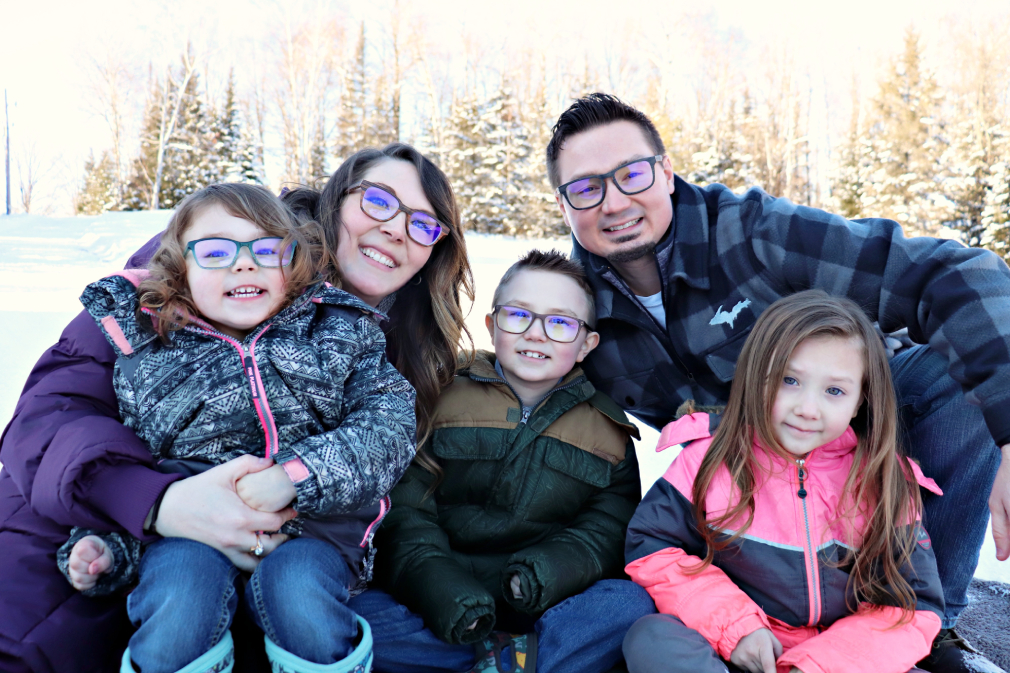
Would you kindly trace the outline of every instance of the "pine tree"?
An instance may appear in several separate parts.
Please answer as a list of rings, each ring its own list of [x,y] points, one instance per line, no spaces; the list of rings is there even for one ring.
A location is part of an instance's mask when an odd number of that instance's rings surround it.
[[[312,145],[310,152],[309,172],[310,184],[324,184],[328,176],[326,160],[325,118],[324,113],[320,111]]]
[[[98,215],[104,212],[119,209],[119,182],[114,157],[107,151],[103,151],[99,160],[96,164],[93,151],[85,163],[84,170],[85,176],[81,191],[76,204],[77,213],[83,215]]]
[[[218,115],[215,115],[213,126],[215,141],[214,151],[217,156],[218,171],[220,180],[228,182],[241,182],[255,184],[262,184],[261,173],[257,150],[243,122],[235,91],[234,69],[229,74],[223,107]]]
[[[1010,261],[1010,131],[999,128],[992,133],[993,155],[998,159],[992,164],[986,180],[986,191],[981,214],[981,223],[983,227],[980,244],[998,253],[1006,260]]]
[[[831,187],[829,203],[831,211],[848,218],[857,218],[862,216],[862,199],[868,177],[868,163],[864,158],[866,148],[860,126],[860,105],[855,86],[853,86],[853,109],[848,133],[845,140],[838,149],[831,175]]]
[[[173,170],[167,174],[168,179],[162,192],[161,207],[173,208],[187,196],[211,184],[221,182],[223,177],[218,154],[216,150],[217,138],[212,125],[213,116],[199,89],[199,77],[194,74],[183,94],[185,98],[179,122],[170,147],[172,151],[170,166]]]
[[[903,53],[892,61],[887,75],[879,84],[879,90],[871,105],[870,124],[866,134],[868,169],[872,178],[865,183],[861,199],[861,213],[866,216],[885,217],[899,221],[909,234],[933,233],[941,223],[950,218],[942,193],[942,173],[940,160],[944,147],[939,107],[940,91],[933,76],[923,62],[919,36],[910,28],[906,33]]]
[[[552,128],[557,116],[548,100],[545,85],[541,84],[521,120],[525,128],[528,150],[521,165],[517,167],[516,173],[522,200],[521,209],[525,232],[532,236],[551,237],[563,237],[570,233],[557,204],[547,175],[545,150],[552,134]]]
[[[340,163],[356,151],[366,147],[366,132],[368,116],[366,84],[367,80],[365,26],[363,21],[360,27],[359,36],[353,56],[345,67],[342,90],[340,113],[337,125],[336,140],[333,149],[336,163]]]
[[[481,181],[477,176],[476,172],[480,166],[480,159],[477,152],[481,141],[479,125],[480,106],[474,96],[453,100],[445,130],[446,146],[445,150],[446,164],[443,168],[452,185],[460,207],[461,219],[464,229],[478,230],[478,214],[474,207],[474,201],[481,188]]]
[[[188,195],[208,185],[222,181],[221,168],[218,164],[217,135],[212,127],[211,114],[200,93],[199,76],[193,72],[184,90],[176,91],[170,78],[163,84],[159,78],[152,79],[140,134],[140,154],[134,162],[130,178],[124,190],[123,210],[145,209],[150,207],[157,163],[157,156],[162,127],[163,106],[167,100],[173,106],[176,97],[181,96],[178,119],[171,137],[166,139],[160,188],[157,201],[160,208],[173,208]],[[167,97],[163,87],[169,88]]]
[[[139,153],[132,163],[128,180],[123,190],[122,210],[144,210],[150,207],[152,193],[157,162],[157,148],[160,129],[160,105],[163,98],[161,82],[157,78],[152,78],[144,110],[139,139]]]

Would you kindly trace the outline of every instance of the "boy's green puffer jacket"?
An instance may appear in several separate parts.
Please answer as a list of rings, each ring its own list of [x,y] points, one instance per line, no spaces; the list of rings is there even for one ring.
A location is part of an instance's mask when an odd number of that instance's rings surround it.
[[[454,382],[443,391],[436,412],[432,434],[425,447],[444,469],[444,478],[430,491],[436,478],[415,461],[391,494],[393,505],[377,536],[376,580],[397,600],[419,615],[437,636],[450,643],[473,643],[488,635],[495,623],[496,601],[533,617],[600,580],[622,576],[625,530],[641,497],[638,468],[630,435],[638,436],[637,430],[617,404],[596,391],[577,367],[537,406],[524,424],[519,400],[494,368],[494,353],[480,352],[473,367],[458,372]],[[508,584],[515,573],[520,577],[523,599],[515,599]]]

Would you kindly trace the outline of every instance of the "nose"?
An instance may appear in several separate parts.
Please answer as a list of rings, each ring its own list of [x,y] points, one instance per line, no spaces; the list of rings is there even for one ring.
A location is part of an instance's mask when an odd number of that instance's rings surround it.
[[[603,213],[618,213],[629,207],[631,204],[630,198],[618,189],[614,180],[609,178],[604,199],[601,205]]]
[[[247,247],[242,247],[239,251],[238,255],[234,264],[232,267],[233,272],[238,271],[252,271],[256,269],[257,265],[253,256]]]
[[[815,419],[819,418],[819,406],[817,403],[817,394],[812,389],[808,391],[803,391],[796,402],[795,413],[799,416],[804,418]]]
[[[547,340],[542,318],[535,318],[523,335],[526,340],[542,342]]]
[[[406,214],[401,211],[396,214],[392,219],[380,223],[379,230],[391,240],[401,242],[405,241],[406,231]]]

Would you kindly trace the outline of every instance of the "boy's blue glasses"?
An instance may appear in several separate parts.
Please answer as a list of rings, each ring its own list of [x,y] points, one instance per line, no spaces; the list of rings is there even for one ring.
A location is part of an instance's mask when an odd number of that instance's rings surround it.
[[[561,343],[570,343],[575,340],[583,326],[591,332],[592,328],[587,322],[570,316],[536,313],[524,308],[505,305],[495,305],[492,312],[497,326],[504,331],[513,334],[521,334],[527,331],[536,319],[541,319],[545,336],[549,339]]]
[[[186,245],[186,253],[192,253],[198,266],[205,269],[227,269],[234,265],[242,248],[247,247],[258,266],[268,268],[288,266],[292,261],[296,242],[291,242],[286,248],[282,248],[283,239],[278,237],[266,237],[242,242],[224,238],[208,238],[191,241]]]

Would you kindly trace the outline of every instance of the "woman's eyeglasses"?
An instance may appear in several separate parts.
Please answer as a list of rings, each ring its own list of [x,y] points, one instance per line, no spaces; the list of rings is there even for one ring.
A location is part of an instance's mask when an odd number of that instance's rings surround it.
[[[367,181],[363,181],[347,190],[347,194],[360,190],[362,193],[360,205],[362,211],[371,218],[380,222],[390,221],[400,212],[406,213],[406,233],[414,241],[423,246],[432,246],[448,233],[448,227],[439,222],[433,215],[427,212],[406,207],[388,189]]]
[[[242,248],[248,247],[257,265],[261,267],[275,268],[289,265],[293,258],[295,242],[291,242],[286,248],[282,248],[283,239],[278,237],[265,237],[250,241],[242,242],[224,238],[208,238],[191,241],[186,245],[186,252],[191,253],[198,266],[205,269],[227,269],[234,265]]]
[[[523,308],[504,305],[496,305],[492,313],[495,317],[495,323],[503,331],[514,334],[521,334],[527,331],[536,319],[541,319],[544,332],[548,339],[561,343],[570,343],[576,339],[582,327],[586,326],[587,332],[592,330],[588,323],[580,319],[563,315],[539,314]]]
[[[598,206],[605,199],[607,178],[611,179],[618,190],[626,195],[634,195],[649,189],[654,184],[656,163],[662,161],[664,155],[656,155],[624,164],[605,174],[582,177],[559,186],[556,190],[561,193],[573,209],[582,210]]]

